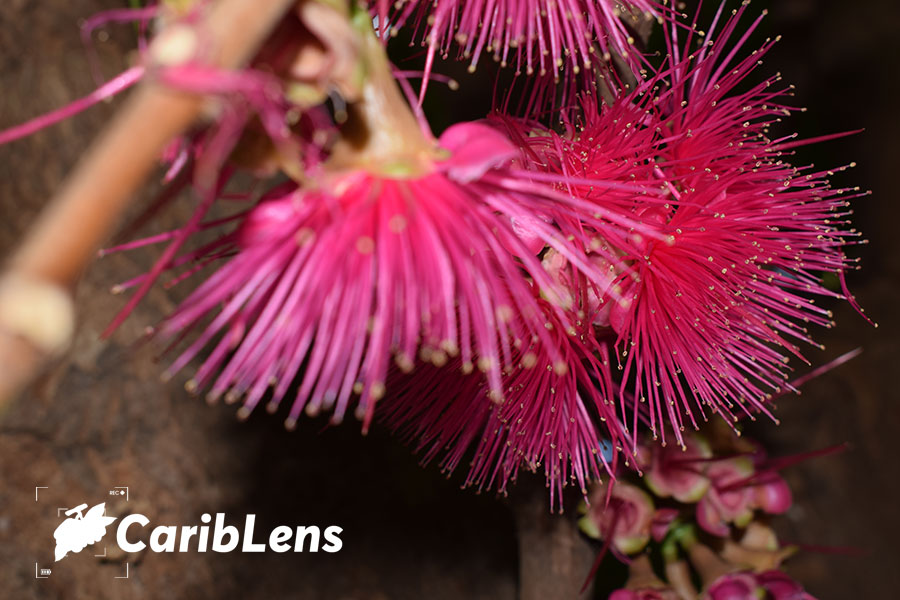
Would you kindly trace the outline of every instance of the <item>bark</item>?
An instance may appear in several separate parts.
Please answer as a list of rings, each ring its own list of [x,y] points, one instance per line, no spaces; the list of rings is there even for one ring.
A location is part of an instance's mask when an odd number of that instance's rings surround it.
[[[518,482],[511,498],[511,503],[514,514],[518,541],[519,571],[519,600],[570,600],[590,597],[590,588],[582,595],[580,591],[591,568],[596,552],[577,530],[573,507],[566,506],[565,513],[552,512],[549,503],[549,492],[535,476]]]

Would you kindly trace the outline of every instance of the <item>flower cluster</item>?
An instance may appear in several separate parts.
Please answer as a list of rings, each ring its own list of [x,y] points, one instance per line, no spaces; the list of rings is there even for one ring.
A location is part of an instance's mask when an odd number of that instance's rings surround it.
[[[808,454],[777,459],[769,458],[757,442],[733,435],[725,426],[708,427],[708,435],[692,434],[685,437],[686,450],[644,442],[639,445],[637,465],[645,477],[633,481],[627,473],[612,483],[596,486],[590,493],[590,504],[583,504],[579,528],[589,537],[604,541],[597,566],[608,551],[630,566],[631,575],[625,587],[613,593],[612,599],[735,600],[800,600],[812,597],[780,570],[784,560],[798,549],[780,544],[768,523],[769,516],[784,513],[792,504],[791,492],[778,470],[799,461],[833,452],[837,447]],[[664,572],[654,571],[652,556],[660,556]],[[703,586],[699,592],[693,584],[699,578]]]
[[[842,272],[851,265],[841,249],[857,235],[846,228],[847,198],[857,190],[831,189],[825,173],[794,167],[789,162],[790,139],[769,139],[769,127],[791,111],[780,100],[785,92],[774,76],[745,91],[736,91],[757,66],[770,44],[731,64],[742,6],[717,35],[711,31],[700,50],[692,53],[690,35],[681,48],[671,48],[671,66],[610,107],[585,104],[579,130],[569,135],[532,134],[525,140],[538,168],[570,178],[579,195],[607,209],[613,207],[651,229],[653,234],[602,240],[599,244],[614,280],[605,290],[592,289],[603,304],[612,304],[606,329],[622,368],[619,401],[632,404],[632,419],[645,412],[652,433],[666,439],[666,421],[680,446],[682,429],[706,421],[707,411],[718,412],[729,420],[766,411],[765,401],[785,385],[787,356],[801,354],[800,342],[812,343],[808,323],[831,327],[830,312],[813,304],[812,295],[837,296],[821,283],[820,272]],[[591,184],[616,169],[621,179],[664,188],[666,195],[616,195]]]
[[[848,202],[859,190],[831,187],[829,171],[791,164],[794,148],[807,142],[773,132],[790,112],[790,87],[757,71],[773,40],[745,49],[762,16],[747,22],[748,1],[731,11],[725,0],[704,33],[657,0],[546,1],[350,3],[301,0],[243,70],[225,71],[205,67],[203,34],[194,27],[207,2],[167,2],[106,14],[85,25],[133,20],[157,34],[143,41],[138,64],[82,102],[0,136],[2,143],[66,116],[145,78],[207,97],[206,118],[166,148],[168,190],[142,221],[182,189],[191,188],[200,196],[192,217],[178,229],[105,250],[118,251],[159,242],[168,244],[151,270],[115,288],[136,290],[108,331],[114,330],[165,272],[173,283],[194,280],[193,292],[153,331],[176,354],[165,374],[170,377],[200,358],[187,390],[241,404],[242,418],[263,402],[273,413],[287,403],[285,422],[291,428],[302,414],[329,414],[335,423],[354,413],[367,427],[380,419],[449,471],[468,463],[467,484],[503,490],[522,468],[543,471],[554,499],[572,482],[583,491],[624,462],[645,470],[655,495],[696,506],[697,523],[714,536],[749,523],[756,511],[779,513],[790,504],[790,494],[769,466],[745,455],[713,460],[703,440],[688,433],[717,412],[728,422],[770,414],[769,399],[791,388],[789,359],[813,341],[810,325],[831,326],[831,315],[814,297],[846,298],[823,284],[822,275],[854,268],[844,249],[859,239],[848,223]],[[481,123],[460,123],[433,136],[416,92],[386,56],[387,34],[404,27],[428,46],[426,80],[455,43],[473,67],[485,52],[525,73],[550,73],[569,85],[579,70],[590,85],[549,124],[538,100],[528,115],[495,114]],[[637,50],[634,36],[646,21],[664,28],[665,56],[655,62]],[[614,487],[610,502],[641,508],[621,523],[599,519],[597,529],[645,525],[640,498],[624,483]],[[616,546],[621,553],[647,542],[649,533],[641,529]],[[619,66],[594,81],[593,56]],[[642,428],[663,444],[655,449],[642,445]],[[254,181],[253,192],[234,192],[235,181]]]
[[[815,600],[801,586],[782,571],[774,570],[757,573],[746,571],[725,574],[715,579],[700,597],[695,594],[685,595],[651,575],[647,576],[648,565],[642,560],[636,562],[632,569],[639,577],[634,579],[634,587],[618,589],[609,596],[609,600],[694,600],[698,598],[702,600]]]
[[[801,140],[780,131],[790,113],[791,87],[758,71],[775,39],[747,48],[763,16],[747,19],[749,1],[721,1],[705,32],[664,0],[442,0],[298,1],[244,68],[227,71],[208,67],[202,18],[212,3],[198,0],[111,11],[86,21],[85,32],[112,22],[135,21],[142,36],[137,64],[72,105],[0,134],[2,144],[65,118],[144,80],[204,97],[203,118],[163,151],[167,189],[136,223],[135,229],[152,221],[156,211],[187,189],[198,197],[191,217],[176,229],[106,249],[104,253],[166,243],[152,269],[114,288],[135,291],[106,333],[111,333],[165,273],[169,285],[192,280],[194,290],[150,333],[169,345],[168,378],[198,361],[186,388],[213,401],[240,402],[239,417],[246,418],[262,403],[293,429],[302,414],[384,423],[449,472],[467,464],[466,485],[504,491],[522,469],[543,472],[554,506],[569,484],[591,501],[582,511],[581,530],[630,566],[631,577],[612,599],[810,599],[780,568],[794,548],[780,545],[766,520],[789,509],[793,496],[778,471],[804,457],[769,459],[758,445],[733,437],[740,418],[772,417],[770,399],[796,389],[788,360],[814,344],[812,326],[832,327],[831,313],[816,298],[850,300],[843,274],[856,266],[844,251],[860,239],[848,223],[849,201],[861,191],[832,186],[830,171],[794,163],[795,148],[844,134]],[[434,136],[422,105],[426,85],[455,47],[472,71],[486,55],[532,79],[520,114],[498,109],[483,121],[459,123]],[[426,47],[424,81],[418,92],[388,58],[387,44],[400,29]],[[648,24],[663,28],[661,52],[643,54]],[[841,291],[825,286],[825,274],[837,275]],[[704,435],[695,432],[714,414],[720,416]]]
[[[791,388],[788,357],[801,355],[801,343],[813,344],[809,324],[831,327],[830,312],[814,303],[814,296],[842,297],[824,285],[820,274],[853,267],[843,250],[858,234],[847,227],[847,199],[859,190],[831,188],[827,173],[790,165],[794,136],[772,139],[769,129],[791,111],[782,101],[790,91],[775,77],[747,86],[772,41],[741,59],[735,58],[759,20],[740,30],[745,4],[716,31],[711,28],[697,52],[693,33],[678,46],[677,28],[671,31],[669,61],[653,76],[607,105],[586,96],[562,132],[532,122],[499,116],[492,121],[523,149],[522,164],[531,177],[550,182],[585,204],[585,211],[618,225],[599,232],[583,220],[569,228],[585,232],[577,262],[549,247],[539,248],[544,268],[557,286],[573,328],[554,339],[568,362],[566,370],[555,369],[544,348],[530,347],[503,382],[503,404],[488,404],[488,390],[451,373],[420,372],[385,403],[386,421],[409,437],[430,459],[444,452],[443,467],[452,471],[474,445],[469,484],[504,487],[520,466],[543,468],[552,491],[571,480],[583,490],[585,476],[607,469],[601,441],[593,438],[598,414],[612,449],[637,454],[637,431],[644,425],[664,444],[671,435],[682,449],[687,447],[683,430],[697,427],[717,412],[730,423],[762,413],[771,417],[767,401]],[[744,493],[726,492],[723,499],[714,495],[702,505],[709,526],[742,519],[755,505],[743,501]],[[717,466],[709,476],[723,487],[751,474],[743,460]],[[535,240],[529,228],[562,222],[539,213],[517,225],[522,239]],[[773,509],[780,499],[773,483],[772,497],[757,500]],[[618,415],[615,424],[608,420],[611,405]]]
[[[639,465],[645,469],[645,480],[648,487],[660,498],[672,498],[680,503],[696,504],[695,517],[699,526],[708,533],[723,537],[730,535],[730,525],[744,527],[753,519],[754,511],[760,510],[770,514],[781,514],[790,507],[792,499],[790,491],[783,479],[777,473],[777,469],[767,461],[761,449],[748,444],[734,444],[714,454],[708,442],[700,434],[686,438],[686,450],[671,446],[655,446],[642,448]]]

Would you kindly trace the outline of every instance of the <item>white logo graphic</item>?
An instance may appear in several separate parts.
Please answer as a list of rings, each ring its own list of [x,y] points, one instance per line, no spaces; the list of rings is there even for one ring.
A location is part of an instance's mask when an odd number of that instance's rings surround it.
[[[105,501],[88,508],[85,502],[64,512],[67,518],[52,532],[55,540],[55,561],[60,561],[71,553],[79,553],[86,547],[100,542],[106,536],[108,527],[116,521],[114,540],[108,540],[106,544],[114,544],[127,554],[148,551],[159,553],[211,552],[224,553],[236,551],[247,553],[277,552],[318,552],[335,553],[344,547],[340,536],[344,530],[338,526],[295,526],[279,525],[267,532],[257,530],[256,514],[245,514],[243,524],[226,525],[226,513],[201,513],[198,525],[153,525],[148,517],[139,513],[131,513],[120,518],[105,516]],[[50,576],[51,570],[35,563],[35,578],[44,580]],[[128,487],[109,490],[111,496],[123,495],[126,503],[128,499]],[[125,574],[116,579],[128,578],[128,563],[125,563]],[[94,554],[100,558],[107,557],[107,548],[103,547],[103,554]],[[37,502],[39,489],[48,488],[36,488],[35,497]]]
[[[104,516],[105,508],[105,503],[99,503],[88,510],[84,516],[81,512],[89,506],[85,503],[64,512],[67,517],[54,531],[53,536],[56,541],[55,552],[55,560],[58,561],[65,557],[69,552],[78,553],[87,546],[100,541],[106,533],[106,528],[117,518]]]

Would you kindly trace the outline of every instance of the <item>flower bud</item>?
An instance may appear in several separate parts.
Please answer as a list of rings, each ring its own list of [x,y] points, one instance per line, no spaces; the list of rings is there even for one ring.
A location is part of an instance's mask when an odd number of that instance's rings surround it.
[[[775,514],[781,514],[787,511],[792,504],[792,493],[786,482],[780,476],[773,476],[773,480],[765,484],[756,486],[756,503],[758,507],[768,513]]]
[[[812,596],[807,593],[797,582],[781,571],[772,570],[760,574],[756,576],[757,581],[765,590],[768,594],[767,598],[771,598],[771,600],[815,600]]]
[[[711,483],[705,474],[706,470],[703,460],[712,457],[712,452],[708,443],[699,434],[685,437],[685,449],[673,445],[654,447],[651,466],[644,477],[648,487],[657,495],[663,497],[673,497],[681,503],[697,503],[706,493]]]
[[[726,536],[729,532],[728,524],[733,523],[739,526],[746,526],[752,518],[755,505],[755,489],[750,486],[738,485],[754,473],[753,462],[749,458],[741,457],[712,463],[706,471],[712,483],[708,492],[698,504],[696,513],[698,524],[709,533],[719,536]]]
[[[636,486],[622,482],[613,483],[609,504],[605,503],[606,486],[596,488],[591,497],[592,503],[584,517],[579,522],[579,528],[590,537],[606,539],[611,538],[611,544],[623,554],[635,554],[644,548],[650,540],[652,522],[655,512],[653,501],[648,494]]]
[[[766,596],[766,591],[758,585],[755,577],[749,573],[733,573],[724,575],[713,582],[706,591],[702,600],[763,600]]]

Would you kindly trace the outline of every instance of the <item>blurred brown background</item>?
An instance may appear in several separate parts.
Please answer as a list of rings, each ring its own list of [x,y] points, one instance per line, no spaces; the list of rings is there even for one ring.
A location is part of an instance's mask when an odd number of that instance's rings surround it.
[[[10,409],[0,424],[0,597],[11,598],[449,598],[515,598],[516,589],[516,540],[511,516],[503,501],[458,489],[458,479],[447,480],[434,468],[420,469],[408,450],[379,430],[363,439],[353,424],[325,430],[324,423],[305,421],[294,434],[284,433],[279,419],[256,414],[247,424],[236,423],[231,407],[210,407],[184,393],[181,380],[162,385],[152,349],[130,344],[178,298],[156,290],[109,343],[97,337],[123,299],[108,294],[109,287],[142,271],[154,257],[152,250],[108,257],[94,264],[78,290],[80,327],[73,351]],[[871,188],[875,194],[856,202],[856,222],[872,243],[857,249],[865,268],[851,277],[851,287],[880,327],[870,328],[847,306],[835,305],[838,328],[818,335],[828,349],[809,355],[818,364],[860,345],[866,350],[859,359],[807,385],[801,397],[783,399],[779,408],[784,425],[758,424],[753,434],[768,440],[775,455],[850,441],[849,453],[792,467],[787,474],[798,498],[781,525],[785,540],[860,549],[864,556],[805,554],[792,561],[790,570],[821,600],[897,597],[900,584],[898,560],[900,477],[900,413],[897,387],[900,280],[898,206],[894,198],[900,135],[898,75],[900,71],[900,5],[889,0],[776,0],[766,27],[785,36],[766,64],[797,85],[797,103],[811,109],[793,122],[806,135],[866,127],[866,133],[802,152],[801,157],[825,167],[857,161],[860,166],[838,182]],[[132,508],[147,515],[154,524],[197,524],[201,512],[257,513],[262,532],[280,524],[341,525],[345,547],[339,554],[155,554],[101,561],[83,552],[55,565],[51,579],[34,580],[34,562],[52,563],[51,533],[58,522],[51,507],[77,501],[100,502],[109,488],[129,485]],[[110,0],[59,2],[3,0],[0,11],[0,130],[61,105],[93,89],[77,26],[80,18],[126,3]],[[0,148],[0,249],[7,253],[115,107],[106,104],[30,138]],[[108,27],[109,39],[97,44],[107,76],[118,71],[135,35],[129,26]],[[150,226],[160,231],[191,209],[186,200]],[[131,564],[130,579],[117,579],[124,560]],[[111,511],[125,510],[120,500],[108,500]],[[49,486],[35,503],[34,486]]]

